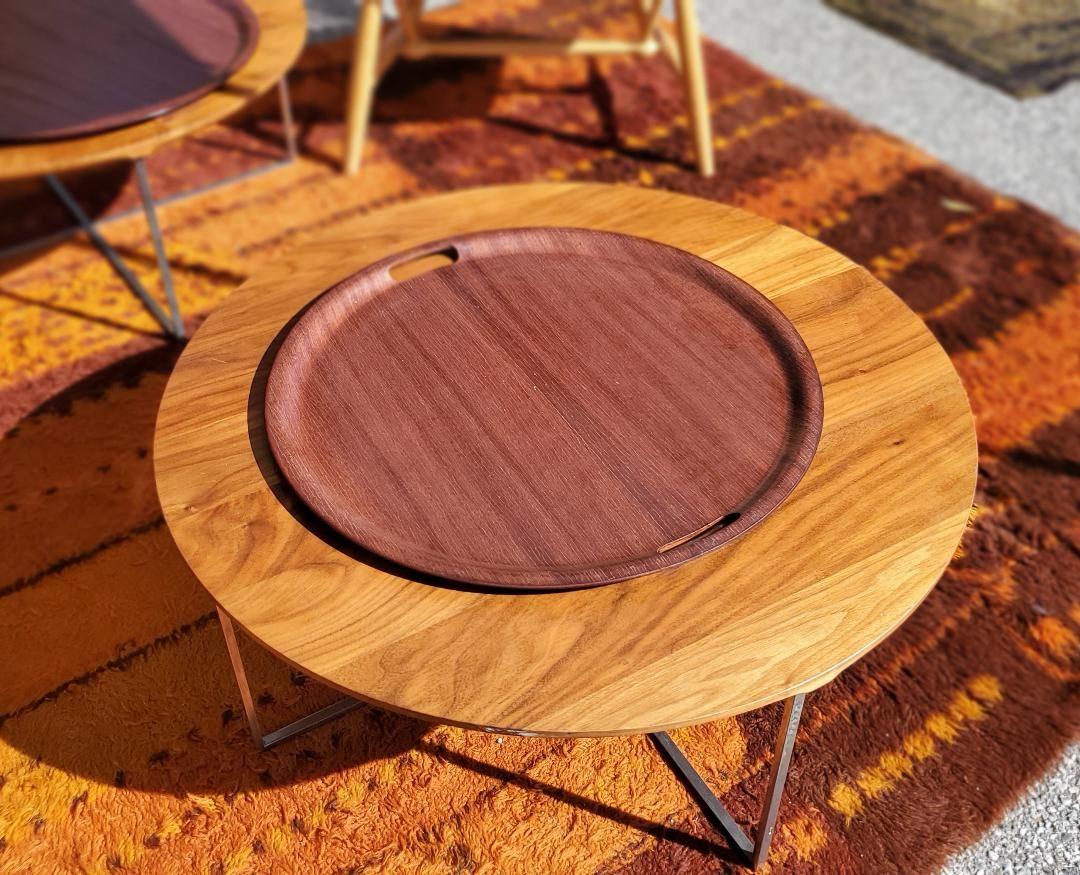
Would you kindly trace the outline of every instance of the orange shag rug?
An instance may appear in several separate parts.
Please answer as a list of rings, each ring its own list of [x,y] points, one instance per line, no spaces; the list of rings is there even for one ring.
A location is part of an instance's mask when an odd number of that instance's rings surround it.
[[[870,268],[922,315],[953,358],[977,415],[982,457],[978,508],[960,554],[930,598],[895,635],[808,701],[770,866],[776,872],[928,872],[983,831],[1076,733],[1080,716],[1080,239],[1048,216],[964,179],[913,148],[859,122],[710,44],[707,50],[719,172],[709,181],[694,174],[680,83],[662,60],[401,63],[381,88],[365,169],[357,180],[338,175],[348,43],[309,48],[291,79],[304,155],[294,165],[164,207],[160,212],[189,328],[261,265],[386,203],[449,189],[505,181],[589,179],[667,188],[737,204],[817,237]],[[266,754],[253,750],[210,602],[173,547],[156,503],[149,452],[157,405],[178,349],[155,336],[153,323],[86,239],[76,238],[3,265],[0,282],[0,872],[284,872],[699,873],[735,869],[731,855],[645,738],[551,740],[495,737],[430,725],[367,708]],[[742,822],[752,821],[763,792],[777,707],[676,733],[678,740]],[[248,115],[163,150],[150,161],[154,188],[163,196],[267,162],[279,148],[275,103],[270,97]],[[471,0],[463,24],[560,30],[619,29],[624,21],[578,0]],[[264,725],[277,725],[334,697],[253,646],[246,648]],[[63,212],[36,183],[0,190],[0,244],[62,226]],[[128,168],[84,174],[71,184],[96,214],[121,211],[135,202]],[[107,224],[107,233],[155,286],[152,250],[140,215]]]

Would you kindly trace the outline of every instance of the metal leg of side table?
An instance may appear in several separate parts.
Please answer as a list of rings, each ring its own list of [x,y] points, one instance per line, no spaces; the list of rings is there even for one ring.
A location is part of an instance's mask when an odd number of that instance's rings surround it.
[[[804,694],[799,694],[784,701],[783,715],[776,742],[764,806],[753,841],[746,835],[667,733],[652,733],[651,737],[671,767],[683,780],[713,824],[732,840],[754,869],[759,868],[767,858],[773,835],[782,794],[787,775],[804,701]]]
[[[183,325],[173,290],[171,273],[165,252],[144,165],[140,158],[135,164],[143,206],[153,240],[159,271],[166,294],[170,312],[166,314],[116,251],[101,234],[96,225],[85,213],[71,194],[58,178],[50,174],[45,177],[47,183],[79,225],[129,287],[159,323],[168,335],[178,339],[184,339]]]
[[[281,742],[307,731],[314,729],[353,710],[362,704],[359,700],[345,697],[330,705],[268,733],[263,734],[240,653],[233,623],[226,613],[218,607],[217,611],[230,660],[240,692],[246,716],[254,742],[259,749],[266,750]]]
[[[174,289],[171,271],[156,213],[155,205],[144,160],[138,158],[134,163],[139,191],[143,206],[147,224],[150,230],[161,279],[173,324],[172,333],[181,340],[184,336],[184,327]],[[168,331],[168,326],[163,326]]]
[[[782,718],[776,742],[765,801],[754,839],[750,839],[711,790],[680,749],[666,732],[651,733],[650,737],[669,765],[685,783],[713,824],[732,841],[754,869],[760,868],[768,856],[790,763],[805,696],[800,693],[784,701]],[[218,607],[217,613],[253,740],[259,749],[265,750],[283,741],[323,725],[353,710],[363,703],[359,700],[347,697],[269,733],[263,734],[238,644],[235,628],[229,616]]]

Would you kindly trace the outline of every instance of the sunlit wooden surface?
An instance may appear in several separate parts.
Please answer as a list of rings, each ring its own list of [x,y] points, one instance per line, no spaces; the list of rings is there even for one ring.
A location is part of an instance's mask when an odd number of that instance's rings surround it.
[[[740,210],[671,193],[583,184],[481,188],[408,203],[362,217],[339,235],[295,250],[243,285],[208,320],[189,344],[172,376],[160,411],[155,449],[158,489],[168,526],[188,563],[219,605],[253,636],[293,665],[350,694],[398,711],[463,726],[545,734],[616,734],[665,729],[739,713],[824,684],[894,630],[928,594],[953,555],[969,515],[976,475],[976,444],[970,408],[950,361],[918,317],[865,270],[811,238]],[[450,234],[522,225],[562,225],[626,232],[684,248],[728,269],[767,295],[796,325],[814,357],[824,388],[824,426],[817,457],[793,495],[758,527],[727,547],[679,568],[617,584],[565,593],[493,594],[441,587],[399,576],[382,563],[349,558],[300,523],[275,495],[259,424],[267,350],[290,317],[327,287],[380,257]]]

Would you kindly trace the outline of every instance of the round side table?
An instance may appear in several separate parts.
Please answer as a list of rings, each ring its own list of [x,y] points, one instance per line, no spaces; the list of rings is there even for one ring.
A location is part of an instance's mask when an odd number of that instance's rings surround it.
[[[0,180],[42,176],[76,222],[167,333],[176,338],[184,338],[184,326],[175,294],[144,160],[160,146],[231,116],[276,84],[278,85],[289,162],[296,157],[296,145],[285,75],[298,56],[306,39],[306,16],[301,0],[245,0],[258,22],[258,41],[247,61],[216,89],[167,113],[137,123],[99,133],[54,140],[0,143]],[[116,161],[133,161],[141,199],[154,248],[168,309],[167,314],[101,233],[97,225],[85,212],[55,174]],[[20,251],[43,244],[44,240],[33,240],[14,248]],[[12,248],[1,255],[14,253]]]
[[[420,718],[492,732],[571,736],[648,733],[715,823],[757,866],[767,856],[805,694],[828,682],[897,628],[933,588],[959,544],[971,507],[978,461],[972,415],[963,389],[945,353],[917,316],[870,274],[830,248],[789,229],[731,207],[665,192],[585,184],[541,184],[470,190],[394,207],[356,221],[348,233],[299,249],[241,287],[207,320],[181,357],[163,398],[155,443],[156,478],[165,517],[182,555],[215,600],[253,735],[263,748],[338,716],[362,701]],[[344,547],[294,500],[273,464],[261,422],[266,376],[285,328],[307,304],[336,282],[374,261],[435,239],[486,229],[548,225],[622,232],[678,247],[722,266],[766,295],[793,322],[814,358],[825,394],[820,448],[803,480],[779,508],[740,539],[682,566],[599,588],[552,593],[503,593],[434,583],[371,555]],[[664,730],[753,710],[777,701],[785,703],[763,812],[752,840],[737,825]],[[279,730],[263,735],[236,645],[234,623],[294,667],[344,692],[348,698]]]

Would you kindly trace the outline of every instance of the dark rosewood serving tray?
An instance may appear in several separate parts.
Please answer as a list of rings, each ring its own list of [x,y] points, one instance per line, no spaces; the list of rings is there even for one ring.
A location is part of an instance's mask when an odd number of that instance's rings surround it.
[[[771,512],[796,485],[814,457],[822,421],[822,392],[814,362],[796,330],[774,305],[743,281],[695,255],[640,238],[578,229],[527,228],[488,232],[449,239],[378,262],[328,290],[293,324],[276,355],[267,382],[265,421],[272,453],[289,484],[322,519],[353,542],[406,566],[451,579],[505,588],[560,589],[605,584],[688,561],[735,538]],[[446,264],[408,278],[394,279],[438,253]]]
[[[0,141],[36,141],[91,134],[138,122],[177,108],[220,86],[251,54],[258,40],[258,20],[243,0],[0,0]]]

